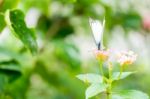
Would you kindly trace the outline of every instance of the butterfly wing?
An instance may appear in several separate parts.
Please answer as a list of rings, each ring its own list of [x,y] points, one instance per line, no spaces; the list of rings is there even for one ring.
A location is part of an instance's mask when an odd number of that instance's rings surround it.
[[[103,24],[99,21],[98,20],[94,20],[90,18],[89,20],[92,31],[96,44],[98,47],[99,50],[102,44],[102,47],[103,45],[102,41],[103,42],[102,40],[103,38],[103,33],[105,22],[105,21],[104,19]]]

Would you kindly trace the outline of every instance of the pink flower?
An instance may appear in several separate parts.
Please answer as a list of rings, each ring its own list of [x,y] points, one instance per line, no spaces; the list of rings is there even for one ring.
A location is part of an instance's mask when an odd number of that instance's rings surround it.
[[[123,52],[120,52],[118,55],[118,62],[119,62],[121,66],[128,65],[132,64],[136,59],[137,56],[134,52],[130,51],[127,52],[127,51]]]
[[[109,56],[109,50],[95,50],[94,52],[97,60],[101,61],[105,61],[108,60]]]

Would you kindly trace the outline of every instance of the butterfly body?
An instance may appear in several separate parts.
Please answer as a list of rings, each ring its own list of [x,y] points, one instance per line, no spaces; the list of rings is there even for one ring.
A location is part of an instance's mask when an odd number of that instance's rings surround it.
[[[99,51],[100,49],[101,51],[101,43],[98,43],[97,47]]]

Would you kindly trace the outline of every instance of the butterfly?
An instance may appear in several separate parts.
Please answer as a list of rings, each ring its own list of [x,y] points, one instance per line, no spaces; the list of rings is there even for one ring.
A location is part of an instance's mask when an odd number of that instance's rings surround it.
[[[89,21],[92,31],[94,39],[95,39],[95,42],[97,46],[98,50],[104,49],[103,48],[103,35],[105,23],[105,18],[102,23],[98,20],[95,20],[91,18],[90,17]]]

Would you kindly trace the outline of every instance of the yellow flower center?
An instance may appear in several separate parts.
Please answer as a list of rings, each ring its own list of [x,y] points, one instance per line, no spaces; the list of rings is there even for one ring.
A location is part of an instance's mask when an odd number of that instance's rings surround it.
[[[106,61],[107,59],[108,61],[109,53],[108,51],[101,50],[97,50],[96,52],[95,50],[95,55],[97,60],[102,61]]]

